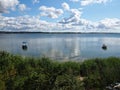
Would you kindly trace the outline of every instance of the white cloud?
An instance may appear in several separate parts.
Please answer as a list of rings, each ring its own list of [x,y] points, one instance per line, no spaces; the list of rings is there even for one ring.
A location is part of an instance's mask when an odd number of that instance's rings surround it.
[[[71,0],[69,1],[75,2],[79,2],[79,0]]]
[[[41,16],[44,16],[52,18],[57,18],[61,15],[63,14],[63,10],[61,9],[57,9],[53,7],[50,7],[43,6],[39,7],[39,10],[43,11],[41,12]]]
[[[85,19],[79,18],[79,20],[74,19],[72,20],[73,17],[68,19],[64,19],[59,23],[52,23],[44,21],[39,19],[39,17],[31,16],[25,15],[27,16],[11,17],[0,16],[0,30],[7,31],[32,31],[36,32],[34,31],[52,32],[67,32],[65,31],[70,32],[91,32],[89,31],[96,32],[120,32],[120,19],[116,18],[111,19],[107,18],[100,21],[96,22],[89,21]]]
[[[60,23],[64,23],[65,24],[70,23],[74,23],[79,22],[79,21],[82,13],[83,12],[78,9],[71,9],[69,10],[70,16],[67,18],[65,18],[60,21]]]
[[[96,4],[94,3],[99,4],[103,3],[104,4],[108,2],[108,1],[112,1],[110,0],[82,0],[81,3],[82,6],[85,6],[91,4]]]
[[[69,10],[70,9],[69,5],[65,2],[63,4],[62,2],[62,6],[65,10]]]
[[[113,0],[71,0],[69,1],[76,2],[80,2],[81,6],[86,6],[92,4],[104,4]]]
[[[84,33],[84,29],[86,31],[90,31],[90,30],[94,32],[94,31],[97,32],[98,31],[103,32],[107,32],[111,31],[114,32],[118,32],[119,31],[120,33],[119,28],[120,30],[120,19],[116,18],[109,19],[109,18],[104,19],[100,21],[96,22],[89,21],[85,19],[79,18],[77,19],[75,16],[73,17],[63,19],[58,23],[60,23],[64,25],[73,25],[71,26],[75,28],[72,29],[80,31],[83,30]]]
[[[98,26],[100,27],[101,25],[101,28],[112,28],[110,29],[120,27],[120,19],[115,18],[109,19],[110,18],[105,18],[105,19],[100,21]]]
[[[81,3],[82,6],[85,6],[90,4],[94,2],[94,0],[82,0]]]
[[[39,19],[39,18],[26,15],[26,16],[12,17],[8,17],[0,16],[0,30],[15,31],[31,31],[44,30],[49,26],[48,23],[48,22],[40,20]]]
[[[63,18],[59,23],[65,24],[69,24],[67,23],[72,24],[73,24],[77,22],[79,22],[80,18],[82,14],[82,10],[80,9],[74,9],[70,8],[68,4],[64,2],[63,4],[62,2],[62,7],[66,10],[68,11],[64,13],[66,13],[70,15],[66,18]]]
[[[11,10],[15,10],[16,6],[20,3],[19,2],[18,0],[0,0],[0,13],[8,13],[10,9]]]
[[[33,4],[39,3],[41,1],[37,0],[32,0]]]
[[[19,8],[20,11],[23,11],[27,9],[26,5],[24,4],[19,4],[18,8]]]

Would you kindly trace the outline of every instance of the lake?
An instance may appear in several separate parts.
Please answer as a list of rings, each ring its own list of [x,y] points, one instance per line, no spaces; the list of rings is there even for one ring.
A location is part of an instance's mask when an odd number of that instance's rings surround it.
[[[28,33],[6,34],[0,33],[0,51],[6,51],[16,55],[28,56],[33,57],[41,57],[45,56],[55,60],[63,60],[61,61],[68,60],[78,60],[76,61],[84,60],[90,58],[106,58],[112,56],[116,57],[120,57],[120,34],[50,34],[32,33]],[[25,43],[26,41],[27,49],[23,49],[22,46],[24,41]],[[107,47],[107,49],[102,49],[102,45],[105,44]]]

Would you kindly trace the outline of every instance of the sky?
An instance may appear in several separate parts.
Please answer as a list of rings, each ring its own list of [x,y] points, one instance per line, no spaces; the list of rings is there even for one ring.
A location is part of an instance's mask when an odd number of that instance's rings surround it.
[[[48,32],[46,31],[53,32],[116,32],[120,33],[120,0],[0,0],[0,31],[39,31]]]

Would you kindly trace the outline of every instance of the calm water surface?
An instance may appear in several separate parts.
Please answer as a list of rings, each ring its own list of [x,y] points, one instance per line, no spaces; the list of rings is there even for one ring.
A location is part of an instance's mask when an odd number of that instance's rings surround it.
[[[28,33],[30,34],[0,34],[0,50],[3,51],[3,50],[14,54],[25,56],[40,57],[44,56],[49,57],[56,60],[83,60],[89,58],[95,58],[97,57],[102,58],[111,56],[120,57],[120,34],[44,34],[36,33],[32,34]],[[23,42],[27,42],[27,50],[23,50],[22,48],[22,44]],[[103,44],[106,44],[107,46],[107,50],[104,50],[101,48]]]

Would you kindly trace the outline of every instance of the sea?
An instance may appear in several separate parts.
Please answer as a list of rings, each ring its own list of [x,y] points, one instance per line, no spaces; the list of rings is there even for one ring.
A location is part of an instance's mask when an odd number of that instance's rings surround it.
[[[62,34],[56,33],[0,33],[0,51],[6,51],[10,53],[15,55],[19,55],[25,57],[34,57],[38,58],[43,57],[47,57],[53,60],[62,61],[82,61],[87,59],[100,58],[116,57],[120,57],[120,34],[112,33],[75,33],[60,33]],[[105,48],[102,47],[105,46]]]

